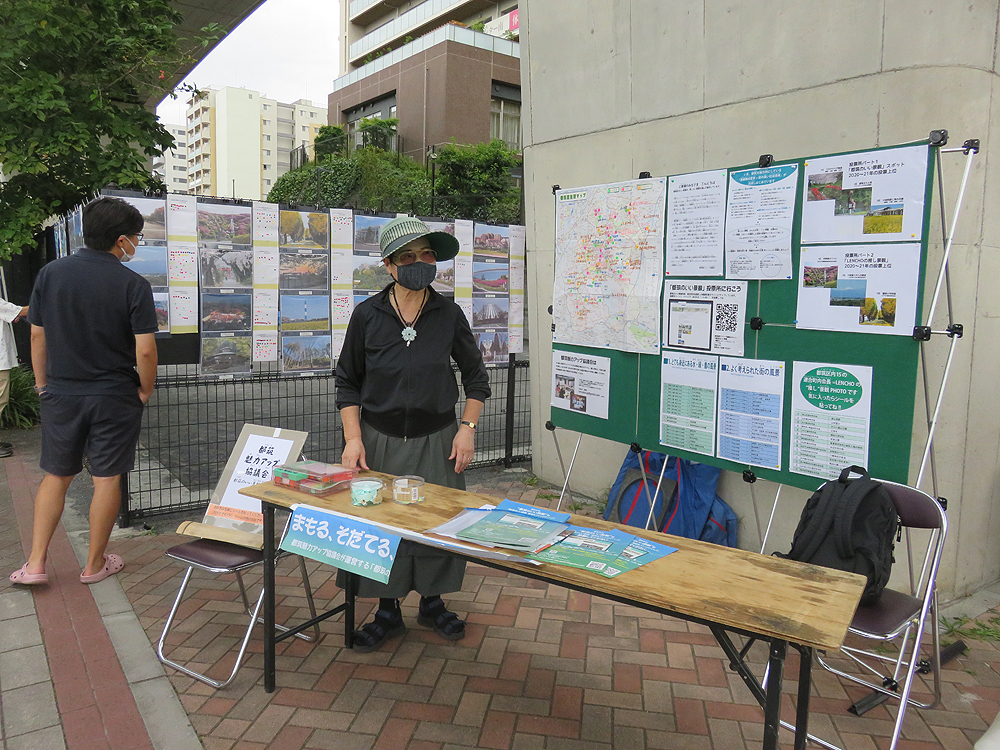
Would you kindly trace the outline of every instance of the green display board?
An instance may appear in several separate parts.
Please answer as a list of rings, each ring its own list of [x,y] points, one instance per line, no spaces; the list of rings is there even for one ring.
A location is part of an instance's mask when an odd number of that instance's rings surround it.
[[[772,164],[798,164],[799,172],[792,237],[793,279],[748,281],[744,358],[779,360],[786,363],[782,423],[781,471],[762,468],[660,445],[659,438],[661,363],[660,356],[553,343],[553,350],[608,357],[611,362],[611,382],[607,420],[556,407],[551,408],[551,421],[558,427],[627,444],[636,442],[644,449],[659,451],[738,472],[750,469],[759,477],[806,489],[814,489],[822,479],[789,471],[790,460],[792,367],[794,361],[870,366],[872,373],[868,469],[873,477],[906,483],[908,479],[920,343],[910,335],[884,335],[795,328],[802,229],[802,198],[808,161],[826,157],[812,157]],[[927,232],[936,149],[928,147],[927,168],[923,188],[923,213],[920,223],[920,268],[917,295],[916,322],[919,326],[927,257]],[[758,317],[764,322],[761,330],[751,330],[750,317]],[[729,173],[756,165],[731,168]],[[925,141],[902,146],[928,145]],[[699,278],[719,280],[721,276]]]

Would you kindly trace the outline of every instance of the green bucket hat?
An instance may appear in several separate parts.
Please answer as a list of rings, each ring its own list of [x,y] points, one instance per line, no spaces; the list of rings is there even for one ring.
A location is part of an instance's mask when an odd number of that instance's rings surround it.
[[[444,261],[452,259],[459,253],[460,245],[456,237],[446,232],[440,231],[431,231],[423,222],[416,218],[405,216],[395,218],[383,226],[380,231],[379,238],[382,259],[387,258],[406,244],[416,239],[425,238],[436,255],[438,261]]]

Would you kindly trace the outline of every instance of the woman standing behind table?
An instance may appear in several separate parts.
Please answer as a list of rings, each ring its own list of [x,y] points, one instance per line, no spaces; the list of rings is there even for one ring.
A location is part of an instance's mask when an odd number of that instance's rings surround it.
[[[396,475],[416,474],[430,483],[465,490],[463,471],[473,459],[475,428],[486,400],[491,394],[487,372],[464,311],[429,287],[436,274],[436,262],[454,258],[460,250],[457,238],[445,232],[431,232],[423,222],[411,217],[399,217],[387,223],[380,232],[381,259],[394,282],[357,306],[351,318],[336,373],[337,391],[336,405],[341,414],[346,441],[341,463]],[[414,589],[421,595],[418,624],[432,628],[445,639],[458,640],[465,636],[465,623],[447,609],[440,595],[462,589],[465,562],[443,552],[401,540],[387,585],[362,577],[357,593],[360,597],[381,599],[374,620],[354,633],[354,650],[365,653],[378,649],[386,640],[406,633],[398,601]],[[456,425],[455,408],[459,395],[450,360],[458,363],[466,399],[461,423]],[[338,572],[338,586],[346,586],[346,574]]]

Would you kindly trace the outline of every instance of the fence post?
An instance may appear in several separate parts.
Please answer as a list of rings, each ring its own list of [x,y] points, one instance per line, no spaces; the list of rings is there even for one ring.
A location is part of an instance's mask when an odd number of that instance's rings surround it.
[[[515,420],[514,408],[516,379],[515,354],[509,354],[509,358],[507,368],[507,384],[505,424],[505,451],[504,464],[505,468],[510,468],[513,451]]]
[[[131,527],[130,489],[129,491],[129,472],[127,471],[120,475],[120,499],[119,518],[118,525],[122,529]]]

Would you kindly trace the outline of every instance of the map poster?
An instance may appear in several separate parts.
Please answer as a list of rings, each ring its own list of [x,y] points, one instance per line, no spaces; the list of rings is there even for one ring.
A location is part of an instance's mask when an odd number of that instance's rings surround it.
[[[780,361],[741,359],[720,357],[718,409],[718,437],[717,456],[737,463],[781,470],[783,400],[785,377],[785,363]]]
[[[928,146],[924,144],[810,159],[805,162],[805,189],[803,194],[801,243],[878,242],[922,239],[924,203],[928,164]]]
[[[836,478],[845,466],[868,466],[872,378],[873,368],[865,366],[825,364],[793,362],[790,471],[825,480]]]
[[[752,279],[792,279],[792,228],[798,181],[798,165],[784,165],[735,171],[730,173],[727,207],[725,248],[727,278]]]
[[[719,358],[715,356],[673,352],[664,352],[661,363],[660,444],[710,456],[714,455]]]
[[[668,280],[663,300],[664,318],[663,346],[673,348],[740,356],[744,355],[744,338],[747,286],[745,281]]]
[[[726,215],[726,169],[702,172],[669,177],[669,185],[666,226],[666,275],[671,276],[704,276],[723,275],[724,226]]]
[[[610,383],[610,358],[553,350],[551,406],[576,412],[603,419],[608,419]]]
[[[660,347],[659,302],[663,278],[663,236],[666,184],[665,177],[557,191],[555,265],[553,300],[553,342],[658,355]]]
[[[874,245],[814,246],[801,248],[796,324],[797,328],[911,336],[916,322],[921,246],[917,242]]]

